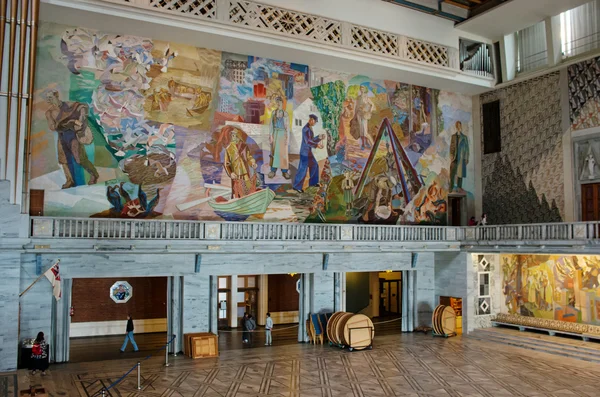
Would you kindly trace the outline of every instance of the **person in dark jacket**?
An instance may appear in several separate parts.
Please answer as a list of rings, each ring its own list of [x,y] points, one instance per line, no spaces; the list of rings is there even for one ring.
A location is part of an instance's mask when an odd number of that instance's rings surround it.
[[[243,332],[242,333],[242,341],[243,343],[247,343],[249,342],[250,334],[247,327],[247,322],[249,317],[247,312],[245,312],[244,315],[241,320],[240,324]]]
[[[133,330],[134,332],[134,326],[133,321],[131,315],[128,315],[128,319],[126,329],[126,334],[124,342],[120,350],[123,354],[125,350],[129,341],[131,341],[132,344],[135,352],[139,351],[138,347],[134,339]]]
[[[48,346],[45,340],[43,332],[39,332],[34,342],[32,349],[32,375],[36,373],[37,370],[41,370],[43,376],[46,375],[46,371],[48,368],[49,361],[48,360]]]

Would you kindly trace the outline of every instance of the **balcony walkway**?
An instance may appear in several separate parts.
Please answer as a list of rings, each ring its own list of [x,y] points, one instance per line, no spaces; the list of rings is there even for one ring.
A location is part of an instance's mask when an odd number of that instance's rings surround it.
[[[318,224],[215,222],[172,220],[139,220],[72,218],[32,217],[30,238],[38,242],[55,239],[101,240],[128,241],[161,240],[173,242],[202,241],[221,244],[232,243],[251,243],[256,241],[278,243],[284,242],[289,246],[309,243],[331,248],[340,247],[350,242],[365,244],[384,244],[401,243],[410,248],[429,248],[421,243],[428,243],[433,249],[442,247],[469,250],[497,250],[501,248],[526,249],[534,247],[541,249],[552,248],[600,250],[600,222],[586,222],[460,227],[445,226]]]

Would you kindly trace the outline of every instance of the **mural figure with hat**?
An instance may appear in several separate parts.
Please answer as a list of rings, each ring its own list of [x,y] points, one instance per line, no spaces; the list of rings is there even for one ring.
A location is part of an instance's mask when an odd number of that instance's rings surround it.
[[[256,191],[256,172],[250,175],[250,168],[256,170],[257,166],[256,160],[252,156],[248,147],[241,136],[240,131],[236,128],[231,129],[231,140],[225,151],[225,156],[224,167],[226,172],[232,181],[232,192],[233,198],[238,198],[246,196]]]
[[[275,99],[277,107],[271,116],[269,140],[271,147],[271,153],[270,164],[271,170],[268,175],[269,178],[274,178],[278,169],[281,169],[282,174],[285,179],[291,179],[289,172],[288,141],[289,141],[289,117],[283,106],[283,100],[280,96]]]
[[[462,131],[462,124],[459,120],[455,122],[456,133],[451,137],[450,154],[451,163],[450,168],[450,191],[462,191],[462,179],[467,177],[467,166],[469,159],[469,147],[468,138]]]
[[[312,128],[318,121],[317,115],[311,114],[307,123],[302,130],[302,141],[300,149],[300,160],[297,172],[294,181],[293,188],[297,191],[301,193],[303,192],[303,186],[307,171],[310,173],[309,186],[317,186],[319,183],[319,165],[312,152],[312,148],[323,148],[323,141],[325,138],[325,133],[315,137]]]

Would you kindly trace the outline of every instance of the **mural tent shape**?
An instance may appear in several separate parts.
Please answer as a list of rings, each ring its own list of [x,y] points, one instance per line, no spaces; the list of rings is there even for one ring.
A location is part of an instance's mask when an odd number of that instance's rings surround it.
[[[389,118],[384,118],[381,124],[372,149],[355,189],[355,197],[360,198],[377,195],[374,191],[378,182],[383,180],[390,187],[394,208],[404,207],[415,197],[423,185],[423,181],[412,164],[393,130]]]

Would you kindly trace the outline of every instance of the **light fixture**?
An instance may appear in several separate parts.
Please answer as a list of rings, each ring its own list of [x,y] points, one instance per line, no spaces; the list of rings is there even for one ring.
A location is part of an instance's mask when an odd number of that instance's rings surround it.
[[[386,270],[385,272],[387,273],[391,273],[394,271],[390,270]]]
[[[298,273],[287,273],[292,277],[293,277]]]

